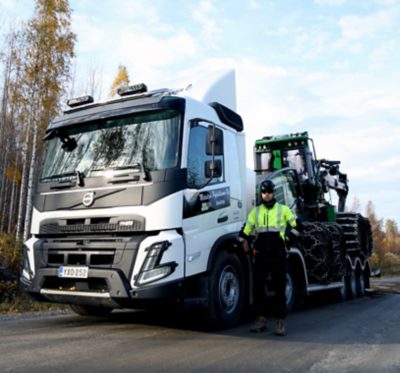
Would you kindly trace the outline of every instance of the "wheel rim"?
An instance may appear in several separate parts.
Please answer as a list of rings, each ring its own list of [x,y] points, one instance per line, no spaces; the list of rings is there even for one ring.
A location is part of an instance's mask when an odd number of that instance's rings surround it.
[[[239,281],[235,269],[231,266],[227,266],[221,273],[219,284],[219,291],[221,303],[224,312],[228,313],[232,313],[235,309],[238,303],[239,299],[239,292],[240,290],[239,285]]]

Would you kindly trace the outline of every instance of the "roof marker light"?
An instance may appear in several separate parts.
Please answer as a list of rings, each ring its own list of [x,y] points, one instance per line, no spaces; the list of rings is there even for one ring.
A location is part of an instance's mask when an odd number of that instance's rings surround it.
[[[89,95],[88,95],[80,97],[70,99],[67,101],[67,105],[72,108],[75,107],[87,104],[93,103],[94,101],[93,97]]]
[[[117,92],[119,96],[123,96],[141,93],[147,92],[147,87],[144,83],[140,83],[140,84],[131,85],[131,86],[122,87],[117,90]]]

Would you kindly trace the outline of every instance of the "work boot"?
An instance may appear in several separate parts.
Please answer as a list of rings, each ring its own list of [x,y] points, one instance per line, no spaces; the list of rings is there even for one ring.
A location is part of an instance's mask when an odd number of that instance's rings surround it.
[[[266,318],[262,316],[258,316],[256,319],[255,323],[251,326],[250,331],[256,333],[265,331],[267,328],[267,320]]]
[[[280,336],[285,336],[285,323],[283,319],[277,319],[276,322],[275,335]]]

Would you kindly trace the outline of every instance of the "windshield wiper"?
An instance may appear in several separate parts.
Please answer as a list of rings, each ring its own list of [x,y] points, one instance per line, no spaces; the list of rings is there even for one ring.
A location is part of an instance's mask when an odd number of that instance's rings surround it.
[[[50,180],[57,179],[65,178],[75,176],[76,178],[76,172],[66,172],[68,173],[63,173],[51,175],[40,179],[40,181]]]
[[[114,183],[129,181],[139,181],[140,177],[139,173],[143,174],[141,175],[142,179],[146,181],[151,181],[151,176],[149,171],[143,167],[142,163],[135,163],[131,164],[124,165],[111,167],[109,169],[114,171],[118,171],[127,170],[127,172],[134,171],[130,173],[117,173],[107,182]],[[94,170],[97,171],[104,171],[107,169],[102,169],[100,170]]]

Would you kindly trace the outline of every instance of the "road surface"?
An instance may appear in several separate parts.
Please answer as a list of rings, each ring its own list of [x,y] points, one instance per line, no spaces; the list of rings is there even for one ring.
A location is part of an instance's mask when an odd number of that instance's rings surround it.
[[[272,321],[267,332],[253,335],[248,330],[252,320],[248,320],[234,328],[222,331],[211,330],[194,314],[178,314],[161,317],[149,312],[139,311],[123,311],[113,313],[110,318],[81,317],[72,313],[56,314],[29,314],[10,316],[0,316],[0,371],[5,372],[218,372],[383,372],[400,372],[400,291],[381,284],[379,290],[363,298],[336,304],[329,300],[319,301],[311,300],[308,305],[290,314],[287,321],[287,337],[274,337]]]

